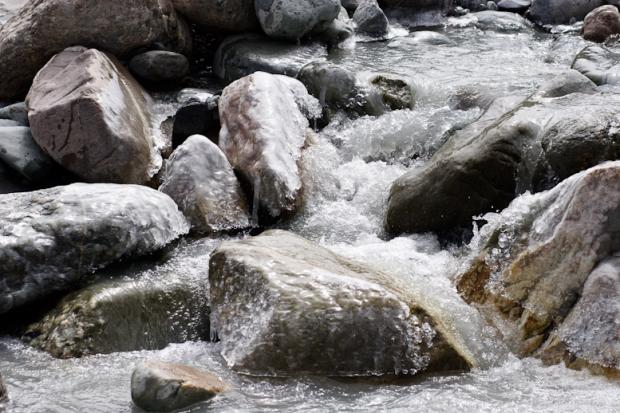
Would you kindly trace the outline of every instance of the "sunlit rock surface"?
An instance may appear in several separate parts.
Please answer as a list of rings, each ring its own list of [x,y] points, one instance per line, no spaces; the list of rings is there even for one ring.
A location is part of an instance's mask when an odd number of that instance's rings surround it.
[[[161,412],[175,411],[212,398],[226,390],[228,386],[213,374],[188,366],[153,360],[149,360],[137,366],[132,375],[131,382],[131,394],[133,402],[138,406],[146,411]]]
[[[188,231],[188,224],[172,199],[157,191],[142,186],[106,184],[74,184],[40,191],[0,196],[0,312],[6,312],[18,306],[30,303],[55,292],[71,289],[76,282],[87,277],[95,270],[126,256],[145,254],[158,249]]]
[[[24,96],[37,72],[55,54],[70,46],[84,45],[101,49],[120,57],[140,47],[148,46],[159,41],[173,50],[183,52],[188,51],[192,42],[186,24],[178,18],[169,0],[108,0],[104,2],[96,0],[31,0],[16,15],[0,28],[0,48],[2,55],[0,62],[0,100],[16,99]]]
[[[551,357],[552,348],[565,346],[570,366],[577,357],[583,361],[577,365],[588,363],[600,369],[618,369],[620,365],[619,351],[617,294],[618,288],[617,260],[611,260],[594,269],[599,263],[618,252],[618,229],[620,225],[620,162],[609,162],[575,175],[548,192],[520,197],[500,214],[487,214],[484,218],[488,221],[472,244],[473,256],[458,280],[458,288],[464,298],[478,305],[497,325],[513,350],[522,355],[536,354],[543,343],[550,337],[550,342],[543,347],[543,357],[557,362],[566,355],[560,351],[560,357]]]
[[[254,0],[171,0],[176,10],[189,20],[199,24],[211,30],[216,29],[224,30],[234,32],[250,31],[259,27],[254,5]]]
[[[539,191],[550,188],[573,174],[604,161],[618,159],[620,152],[619,122],[620,116],[614,101],[619,101],[618,94],[612,91],[592,93],[591,86],[571,76],[566,82],[555,85],[512,106],[501,104],[501,109],[493,106],[487,110],[500,116],[483,116],[480,120],[453,134],[427,164],[411,171],[395,181],[391,190],[386,222],[387,229],[393,233],[447,230],[459,226],[470,226],[473,216],[504,208],[519,194],[529,190]]]
[[[216,52],[214,63],[214,71],[217,76],[227,82],[231,82],[258,71],[274,74],[279,74],[292,77],[296,77],[304,65],[317,60],[325,60],[327,53],[327,49],[324,45],[316,43],[304,45],[297,45],[270,39],[262,35],[250,34],[232,36],[224,40]]]
[[[163,348],[170,344],[190,341],[205,340],[209,338],[209,307],[202,296],[209,293],[207,289],[199,289],[172,274],[168,276],[152,279],[108,281],[99,282],[67,296],[49,313],[40,321],[28,327],[23,339],[34,347],[45,351],[58,358],[82,357],[95,354],[142,350],[154,350]]]
[[[230,164],[220,149],[206,137],[198,135],[192,135],[182,145],[178,147],[167,161],[162,177],[162,184],[159,190],[171,197],[190,221],[192,225],[192,229],[197,232],[217,232],[244,229],[250,227],[250,220],[248,204],[245,196]]]
[[[238,171],[253,189],[254,207],[273,218],[292,213],[297,209],[301,200],[302,184],[298,163],[310,133],[308,117],[317,117],[320,113],[320,107],[317,100],[309,95],[301,82],[287,77],[259,72],[234,82],[224,89],[219,104],[220,119],[222,124],[219,144],[234,169]]]
[[[162,140],[160,131],[149,111],[152,100],[120,62],[99,50],[76,47],[67,49],[52,58],[44,68],[37,74],[27,98],[32,135],[41,148],[67,169],[89,182],[129,183],[140,184],[147,182],[161,167],[161,158],[156,145]]]
[[[246,240],[222,244],[213,254],[210,263],[210,282],[214,329],[222,340],[222,352],[229,365],[238,372],[256,375],[283,375],[312,374],[336,376],[410,375],[423,371],[458,370],[478,364],[466,346],[442,324],[444,320],[421,304],[422,300],[400,279],[349,260],[289,232],[274,230]]]
[[[585,16],[582,30],[582,34],[585,39],[597,42],[603,42],[611,35],[620,33],[620,14],[616,6],[608,5],[604,5],[593,10]]]

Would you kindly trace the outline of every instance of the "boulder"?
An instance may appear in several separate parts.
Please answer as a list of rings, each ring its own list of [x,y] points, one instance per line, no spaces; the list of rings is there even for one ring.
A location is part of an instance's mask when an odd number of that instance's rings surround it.
[[[578,53],[573,62],[572,68],[578,71],[598,85],[608,84],[615,85],[620,84],[620,51],[616,48],[594,45],[585,48]]]
[[[30,122],[33,136],[38,145],[62,166],[89,182],[133,183],[144,184],[161,168],[161,157],[156,146],[163,140],[159,129],[149,111],[151,99],[129,73],[115,58],[97,50],[77,47],[67,49],[52,58],[48,64],[37,74],[27,98]]]
[[[27,106],[25,102],[20,102],[1,108],[0,109],[0,119],[12,120],[18,123],[23,126],[29,126],[28,114],[28,110]]]
[[[149,360],[136,367],[131,378],[131,394],[133,402],[140,408],[150,412],[167,412],[176,411],[210,399],[227,390],[228,386],[217,377],[209,373],[188,366],[153,360]]]
[[[355,30],[353,22],[345,9],[341,7],[338,17],[334,20],[322,22],[316,25],[311,32],[310,37],[314,40],[320,41],[332,46],[337,46],[353,36]]]
[[[358,34],[374,37],[383,37],[387,35],[389,31],[389,23],[387,18],[378,4],[376,0],[363,0],[356,9],[352,18],[356,25],[356,30]]]
[[[531,6],[532,2],[531,0],[500,0],[497,4],[497,9],[501,11],[505,11],[519,13],[523,13]]]
[[[43,152],[33,139],[30,128],[23,126],[16,126],[12,127],[0,127],[0,159],[7,165],[20,174],[31,183],[43,183],[53,181],[54,175],[56,175],[56,164],[48,155]]]
[[[0,403],[5,401],[8,400],[8,395],[1,373],[0,375]]]
[[[314,27],[321,23],[331,21],[337,18],[340,12],[341,6],[339,0],[255,0],[256,13],[261,26],[263,30],[269,37],[278,38],[296,41],[300,39],[310,32]]]
[[[617,100],[615,92],[591,93],[589,85],[578,82],[573,89],[565,84],[565,91],[582,90],[587,93],[572,93],[554,98],[544,97],[546,92],[556,96],[563,87],[554,86],[540,95],[525,99],[516,97],[517,104],[507,105],[500,109],[491,106],[487,111],[498,116],[487,116],[452,135],[424,166],[414,169],[395,181],[391,189],[385,227],[392,233],[411,232],[443,231],[462,226],[470,227],[473,216],[505,208],[516,195],[523,192],[548,189],[569,176],[604,161],[617,159],[620,150],[617,126],[618,112],[609,101]]]
[[[261,35],[241,35],[230,37],[224,40],[217,50],[214,62],[214,71],[217,76],[227,82],[231,82],[259,71],[268,73],[285,75],[291,77],[296,77],[303,66],[313,61],[324,60],[327,56],[327,48],[320,44],[297,45],[271,40]]]
[[[209,275],[213,323],[221,342],[222,354],[231,368],[240,373],[269,376],[313,375],[344,376],[411,375],[424,371],[459,370],[476,365],[475,359],[456,333],[443,322],[433,306],[425,306],[423,298],[402,279],[349,260],[287,231],[272,230],[255,237],[235,242],[225,242],[214,251],[209,264]]]
[[[188,74],[190,69],[188,59],[182,54],[167,51],[153,50],[134,56],[129,63],[129,68],[139,79],[154,83],[179,81]]]
[[[474,13],[473,14],[476,18],[475,26],[483,30],[491,30],[501,32],[518,32],[531,30],[532,24],[527,20],[521,16],[515,13],[504,12],[487,10]]]
[[[271,218],[293,214],[301,203],[302,184],[298,163],[310,132],[308,117],[320,117],[321,110],[317,100],[308,94],[302,82],[283,76],[258,72],[234,82],[225,88],[220,99],[219,110],[222,125],[219,144],[233,167],[253,190],[254,209]]]
[[[172,0],[175,9],[189,20],[203,26],[211,30],[221,30],[233,32],[241,32],[254,30],[259,27],[254,5],[254,0]]]
[[[22,339],[27,343],[58,358],[69,358],[126,351],[153,350],[165,348],[168,344],[209,339],[209,308],[205,298],[208,290],[205,284],[199,288],[181,277],[171,273],[135,280],[104,280],[68,295],[52,310],[39,321],[29,326]]]
[[[611,35],[620,33],[620,14],[616,6],[606,5],[595,9],[585,16],[582,31],[584,39],[599,42],[603,42]]]
[[[167,162],[161,178],[163,183],[159,190],[168,195],[174,200],[190,222],[194,231],[201,233],[212,233],[244,229],[251,226],[247,201],[239,183],[230,164],[220,149],[206,137],[198,135],[193,135],[177,148]]]
[[[0,101],[23,98],[36,74],[52,56],[70,46],[85,45],[109,52],[116,56],[123,57],[137,48],[159,43],[174,51],[185,52],[189,50],[191,39],[186,24],[177,17],[169,0],[111,0],[103,2],[96,0],[31,0],[22,7],[19,12],[0,28],[0,48],[2,55],[0,62]]]
[[[583,20],[586,15],[591,11],[606,4],[619,5],[618,0],[532,0],[532,4],[527,13],[528,18],[537,23],[543,25],[554,24],[570,24],[574,22]]]
[[[334,108],[346,108],[350,106],[357,93],[356,82],[356,77],[354,73],[344,67],[328,62],[313,62],[303,67],[299,73],[298,78],[304,85],[310,94],[319,99],[322,106],[328,106]]]
[[[146,187],[130,185],[104,184],[74,184],[32,192],[4,195],[0,196],[0,283],[3,287],[0,293],[0,314],[56,292],[70,290],[78,280],[84,280],[96,269],[101,268],[124,257],[146,254],[161,248],[188,231],[187,222],[172,199],[166,195]]]
[[[569,360],[569,366],[591,365],[601,370],[610,369],[620,373],[620,338],[617,333],[619,313],[617,307],[619,284],[617,258],[607,259],[618,253],[618,229],[620,225],[620,161],[603,164],[574,175],[550,191],[518,198],[505,210],[498,214],[487,214],[484,218],[488,222],[472,244],[472,258],[458,279],[457,287],[464,299],[476,304],[483,313],[499,327],[513,351],[523,356],[536,355],[551,361]]]

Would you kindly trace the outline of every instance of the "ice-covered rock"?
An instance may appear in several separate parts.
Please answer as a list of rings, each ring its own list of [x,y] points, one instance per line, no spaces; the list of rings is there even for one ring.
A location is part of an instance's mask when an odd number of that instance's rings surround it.
[[[151,98],[116,59],[98,50],[76,47],[67,49],[53,57],[37,75],[27,98],[32,135],[41,148],[65,168],[89,182],[133,183],[144,184],[161,168],[161,158],[157,146],[163,139],[160,131],[149,111],[151,104]]]
[[[233,32],[239,32],[250,31],[259,27],[254,4],[254,0],[171,0],[177,11],[191,21],[200,24],[210,30],[223,30]]]
[[[70,46],[85,45],[109,52],[120,58],[138,48],[160,42],[171,50],[185,52],[190,49],[191,39],[187,26],[176,14],[169,0],[109,0],[105,1],[91,0],[32,0],[22,7],[16,15],[0,28],[0,48],[2,55],[0,62],[0,101],[23,98],[36,74],[53,55]]]
[[[425,300],[410,288],[404,280],[347,259],[289,232],[273,230],[243,241],[223,243],[213,254],[210,263],[210,282],[213,326],[222,341],[222,355],[235,371],[251,374],[287,376],[301,374],[341,376],[410,375],[425,371],[456,370],[477,365],[476,359],[458,335],[444,323],[440,308],[425,305]]]
[[[323,22],[328,22],[337,18],[339,14],[341,6],[339,0],[255,0],[256,14],[263,30],[270,37],[286,39],[296,41],[308,34],[314,27]]]
[[[220,100],[219,111],[222,125],[219,144],[233,167],[253,189],[254,208],[273,218],[293,213],[301,202],[302,184],[298,163],[310,132],[308,117],[320,115],[320,106],[317,100],[308,94],[302,83],[297,80],[283,76],[258,72],[234,82],[224,89]]]
[[[211,233],[243,229],[250,227],[250,220],[248,204],[244,194],[231,166],[220,148],[204,136],[193,135],[177,148],[167,162],[161,178],[163,182],[159,190],[168,195],[174,200],[191,223],[193,231]]]
[[[228,386],[217,377],[209,373],[188,366],[153,360],[149,360],[136,367],[131,377],[131,394],[133,402],[143,410],[155,412],[167,412],[176,411],[210,399],[227,390]]]
[[[472,244],[472,257],[458,279],[457,286],[464,299],[476,304],[498,327],[514,351],[521,355],[540,355],[540,347],[549,339],[542,349],[542,356],[548,360],[557,362],[564,358],[577,367],[586,363],[602,369],[619,370],[620,338],[617,334],[619,313],[617,306],[619,281],[617,259],[604,260],[618,252],[620,220],[620,162],[614,161],[592,168],[570,177],[552,190],[538,194],[521,196],[499,214],[487,214],[484,218],[488,223],[482,228]]]
[[[166,195],[146,187],[130,185],[104,184],[74,184],[70,185],[32,192],[4,195],[0,196],[0,293],[0,314],[56,292],[70,290],[78,280],[84,280],[95,270],[127,256],[146,254],[160,248],[188,231],[188,224],[172,199]]]
[[[258,71],[274,74],[279,74],[292,77],[296,77],[304,65],[317,60],[324,60],[327,55],[327,49],[324,45],[318,44],[295,45],[271,39],[260,35],[251,34],[234,36],[225,39],[219,47],[216,53],[214,63],[214,71],[217,76],[227,82],[231,82]]]
[[[200,288],[184,279],[169,273],[136,280],[105,280],[68,295],[51,311],[39,321],[29,326],[22,338],[32,346],[59,358],[68,358],[127,351],[164,349],[168,344],[209,339],[209,307],[205,295],[209,293],[207,287]]]

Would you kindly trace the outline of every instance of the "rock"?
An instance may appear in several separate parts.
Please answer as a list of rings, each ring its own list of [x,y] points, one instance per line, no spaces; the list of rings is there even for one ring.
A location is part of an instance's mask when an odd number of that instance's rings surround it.
[[[477,20],[475,24],[479,28],[483,30],[491,30],[501,32],[517,32],[530,30],[533,27],[531,23],[521,16],[515,13],[501,12],[488,10],[479,12],[473,13]]]
[[[352,21],[349,17],[345,9],[342,7],[340,13],[336,19],[329,21],[318,23],[313,29],[310,35],[313,40],[317,40],[325,43],[331,46],[337,46],[353,36],[355,29]]]
[[[620,53],[615,49],[596,45],[588,46],[578,53],[571,67],[580,72],[598,85],[609,84],[616,85],[620,84]]]
[[[488,1],[486,5],[488,10],[493,11],[497,11],[498,9],[498,4],[493,1]]]
[[[528,18],[537,23],[542,25],[553,24],[569,24],[575,21],[583,20],[588,13],[596,8],[606,4],[618,5],[618,0],[532,0],[532,4],[527,13]]]
[[[445,327],[430,307],[426,308],[417,293],[400,279],[347,259],[289,232],[272,230],[255,237],[236,242],[224,242],[213,254],[210,261],[209,274],[213,320],[221,342],[222,354],[231,368],[240,373],[269,376],[312,375],[345,376],[412,375],[424,371],[459,370],[476,364],[460,343],[454,331]]]
[[[617,304],[620,300],[620,258],[615,256],[606,259],[595,268],[589,275],[578,300],[557,330],[552,333],[540,350],[541,358],[548,364],[556,364],[563,361],[569,367],[579,370],[585,367],[596,373],[618,378],[620,377],[620,339],[618,335],[618,326],[620,322],[620,311]]]
[[[338,17],[341,6],[339,0],[255,0],[256,13],[261,26],[263,30],[269,37],[278,38],[296,41],[308,34],[312,29],[320,23],[332,21]]]
[[[8,400],[8,395],[7,390],[4,384],[2,377],[2,375],[0,375],[0,402],[4,402],[4,401]]]
[[[387,18],[378,4],[376,0],[363,0],[356,9],[353,15],[353,20],[357,26],[357,33],[373,37],[382,37],[387,35],[389,31],[389,23]]]
[[[1,108],[0,109],[0,119],[5,119],[12,120],[19,123],[23,126],[29,126],[28,114],[28,110],[25,102],[20,102]]]
[[[395,21],[408,28],[430,27],[443,25],[447,14],[453,11],[454,7],[454,0],[379,0],[379,3],[390,20]],[[481,0],[476,3],[485,3]]]
[[[32,189],[22,178],[14,171],[7,166],[0,160],[0,195],[28,191]]]
[[[341,5],[348,11],[350,12],[354,12],[355,10],[359,5],[362,0],[340,0]]]
[[[500,0],[497,4],[498,10],[519,13],[523,13],[531,6],[532,2],[531,0]]]
[[[415,103],[415,98],[412,86],[404,79],[398,76],[389,74],[378,74],[370,77],[369,82],[372,88],[375,89],[385,109],[380,111],[398,110],[405,109],[410,109],[414,107]]]
[[[409,37],[403,37],[397,38],[390,42],[389,47],[400,47],[404,45],[406,47],[412,44],[417,44],[442,45],[447,44],[445,45],[455,44],[452,40],[443,34],[431,31],[417,31],[410,33]]]
[[[537,355],[556,362],[569,355],[569,365],[580,366],[583,361],[600,369],[610,369],[620,374],[620,338],[617,333],[619,316],[617,305],[619,281],[617,259],[605,260],[618,252],[617,228],[620,224],[620,178],[620,161],[600,165],[572,176],[549,192],[519,197],[501,214],[489,214],[484,217],[489,222],[481,229],[479,237],[472,245],[472,259],[458,279],[457,287],[463,297],[476,305],[496,325],[500,325],[507,342],[520,356]]]
[[[35,348],[45,351],[58,358],[69,358],[126,351],[153,350],[165,348],[168,344],[209,339],[209,307],[204,297],[208,292],[208,287],[199,288],[172,274],[166,274],[157,278],[147,277],[137,280],[102,281],[82,289],[65,297],[57,306],[38,322],[28,327],[23,339]]]
[[[298,78],[304,85],[310,94],[319,99],[322,106],[326,105],[335,108],[346,108],[351,105],[351,101],[355,96],[357,92],[356,85],[356,78],[354,73],[343,67],[327,62],[314,62],[303,67],[300,72]]]
[[[234,82],[224,89],[220,100],[219,111],[222,125],[219,144],[233,167],[253,189],[255,203],[254,208],[272,218],[291,214],[296,211],[301,201],[302,184],[298,162],[310,131],[307,117],[314,111],[316,116],[320,116],[320,107],[317,101],[309,95],[301,82],[284,76],[258,72]]]
[[[620,33],[620,14],[617,7],[609,5],[605,5],[595,9],[585,16],[582,31],[584,39],[599,42],[603,42],[611,35]]]
[[[618,112],[608,100],[617,100],[613,92],[592,94],[588,89],[586,93],[573,93],[555,98],[538,97],[522,100],[515,106],[505,105],[500,111],[492,106],[488,110],[495,116],[487,116],[452,135],[425,165],[406,174],[393,183],[390,195],[385,227],[392,233],[440,231],[471,225],[472,217],[486,212],[504,209],[519,192],[545,190],[573,174],[604,161],[617,159],[620,150],[617,126]],[[558,91],[556,87],[550,89],[552,93]]]
[[[169,412],[188,407],[194,404],[208,400],[227,390],[228,386],[215,376],[209,373],[187,366],[150,360],[136,367],[131,377],[131,394],[133,402],[143,410],[157,412]]]
[[[35,75],[53,55],[71,46],[85,45],[109,52],[116,56],[122,57],[136,49],[159,42],[174,51],[184,52],[189,50],[191,40],[188,29],[184,22],[178,18],[168,0],[111,0],[104,2],[89,0],[31,0],[12,18],[0,28],[0,48],[2,55],[0,62],[0,101],[19,99],[25,95]]]
[[[217,76],[227,82],[231,82],[259,71],[275,74],[280,74],[296,78],[301,68],[312,61],[325,60],[327,53],[326,47],[319,44],[312,44],[299,46],[271,40],[263,36],[255,35],[241,35],[228,38],[220,45],[216,53],[214,64],[214,71]]]
[[[33,136],[38,145],[62,166],[88,182],[134,183],[141,184],[147,182],[161,166],[161,157],[156,146],[163,138],[149,111],[151,99],[120,63],[113,58],[97,50],[78,47],[67,49],[54,57],[37,75],[28,96],[29,117]]]
[[[29,128],[24,126],[16,126],[14,127],[0,127],[0,159],[17,172],[29,181],[33,183],[39,183],[50,182],[54,176],[56,164],[48,155],[43,152],[33,139]]]
[[[188,231],[188,225],[173,200],[166,195],[146,187],[127,185],[103,184],[73,184],[68,186],[58,187],[32,192],[0,196],[0,285],[4,286],[0,296],[0,314],[56,292],[69,290],[78,280],[84,280],[96,269],[101,268],[124,257],[147,254],[160,248]]]
[[[12,120],[4,119],[0,119],[0,128],[9,127],[23,127],[23,125],[18,122]]]
[[[194,231],[201,233],[212,233],[244,229],[251,227],[247,201],[233,170],[225,156],[219,148],[206,137],[198,135],[193,135],[177,148],[167,162],[162,177],[162,184],[159,190],[168,195],[174,200],[190,222]]]
[[[173,5],[177,11],[185,16],[186,18],[211,30],[223,30],[233,32],[241,32],[254,30],[259,27],[254,5],[254,0],[172,0]]]
[[[154,50],[137,55],[132,58],[129,64],[130,70],[139,78],[146,81],[155,83],[164,82],[170,82],[179,81],[189,73],[189,61],[184,55],[177,53],[165,51]]]

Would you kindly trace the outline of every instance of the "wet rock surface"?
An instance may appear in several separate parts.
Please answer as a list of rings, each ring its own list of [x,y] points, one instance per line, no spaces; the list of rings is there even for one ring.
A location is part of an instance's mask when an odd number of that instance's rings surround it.
[[[204,295],[209,293],[207,288],[199,289],[172,274],[166,274],[155,279],[147,278],[136,280],[101,281],[67,296],[41,320],[29,326],[22,339],[32,346],[59,358],[69,358],[126,351],[149,350],[161,349],[172,343],[202,340],[209,340],[209,307],[205,302]]]
[[[57,55],[37,74],[27,98],[32,135],[39,146],[62,166],[89,182],[133,183],[140,184],[147,182],[161,166],[161,157],[156,146],[164,139],[150,112],[151,98],[116,59],[97,50],[77,47],[67,49]]]
[[[585,48],[578,53],[573,61],[572,68],[578,71],[598,85],[602,85],[607,84],[612,85],[616,85],[620,84],[620,51],[615,47],[611,47],[592,45]]]
[[[255,14],[254,0],[171,0],[177,11],[189,20],[211,29],[219,29],[234,32],[239,32],[250,31],[259,27],[258,21]]]
[[[270,37],[296,41],[300,39],[310,32],[314,27],[323,22],[328,22],[337,18],[341,7],[339,0],[255,0],[256,13],[263,30]]]
[[[67,186],[38,191],[0,196],[1,237],[0,250],[0,284],[4,287],[0,296],[0,312],[6,312],[15,307],[30,303],[55,292],[70,290],[77,281],[89,277],[92,272],[124,257],[147,254],[164,246],[188,231],[187,223],[174,202],[168,196],[146,187],[109,184],[75,184]]]
[[[158,51],[156,50],[147,52],[134,56],[129,63],[130,70],[139,78],[153,83],[164,82],[172,82],[180,80],[189,73],[189,61],[184,55],[177,53],[165,51]]]
[[[620,218],[618,206],[620,163],[610,162],[593,168],[571,177],[551,191],[519,198],[500,214],[485,216],[489,223],[481,229],[480,236],[473,244],[473,257],[467,268],[459,277],[457,287],[464,298],[476,304],[496,325],[500,325],[507,342],[519,355],[538,355],[549,361],[559,362],[566,357],[569,366],[591,365],[595,371],[610,371],[617,375],[619,360],[617,328],[618,310],[612,302],[617,298],[618,285],[617,258],[609,258],[617,253],[617,229]]]
[[[230,164],[220,149],[206,137],[198,135],[193,135],[177,148],[167,162],[161,179],[163,183],[159,190],[168,195],[174,200],[191,223],[193,231],[201,233],[213,233],[245,229],[251,226],[247,200]]]
[[[222,244],[213,254],[210,263],[211,300],[215,326],[222,341],[222,355],[235,371],[256,375],[281,376],[304,374],[336,376],[413,375],[422,371],[457,370],[467,368],[475,363],[450,332],[442,328],[442,324],[402,282],[384,273],[348,260],[289,232],[275,230],[241,241]]]
[[[245,181],[253,189],[254,208],[273,218],[293,213],[301,204],[302,184],[298,162],[310,132],[307,115],[320,113],[320,108],[316,99],[309,95],[301,82],[287,77],[258,72],[233,83],[223,90],[219,105],[220,118],[222,125],[219,144],[234,169],[240,173]]]
[[[356,29],[357,33],[375,37],[381,37],[387,35],[389,30],[389,23],[387,18],[379,6],[376,0],[363,0],[356,9],[352,17],[357,26]]]
[[[600,42],[604,41],[611,35],[620,33],[620,14],[617,7],[608,5],[597,8],[590,12],[584,19],[582,33],[585,39]]]
[[[153,360],[149,360],[137,366],[132,375],[131,382],[131,394],[133,402],[138,406],[146,411],[161,412],[175,411],[210,399],[227,390],[228,386],[217,377],[210,373],[199,370],[189,366],[182,365]]]
[[[35,75],[53,55],[71,46],[84,45],[95,47],[121,57],[137,48],[161,42],[173,50],[183,52],[189,50],[191,41],[187,27],[183,21],[179,19],[168,1],[156,0],[115,0],[104,2],[96,2],[89,0],[32,0],[20,9],[18,13],[0,28],[0,48],[2,55],[0,62],[0,100],[20,99],[24,97]]]
[[[46,154],[41,149],[33,139],[30,128],[21,126],[2,127],[0,123],[0,159],[31,183],[38,183],[53,182],[54,176],[58,171],[55,162]]]

